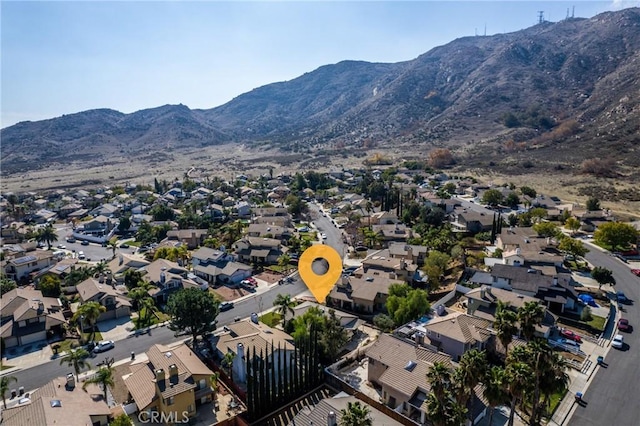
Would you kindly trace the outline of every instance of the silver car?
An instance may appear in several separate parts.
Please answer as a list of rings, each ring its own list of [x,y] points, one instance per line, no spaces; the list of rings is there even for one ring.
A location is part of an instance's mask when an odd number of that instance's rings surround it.
[[[108,350],[112,349],[116,346],[115,345],[114,341],[110,340],[105,340],[97,343],[93,350],[94,353],[99,353],[104,352]]]

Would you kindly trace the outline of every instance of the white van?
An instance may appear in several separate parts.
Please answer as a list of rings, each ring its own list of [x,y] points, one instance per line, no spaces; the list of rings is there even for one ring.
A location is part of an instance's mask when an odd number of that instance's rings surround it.
[[[83,260],[86,258],[86,257],[83,251],[79,251],[78,254],[78,259]]]

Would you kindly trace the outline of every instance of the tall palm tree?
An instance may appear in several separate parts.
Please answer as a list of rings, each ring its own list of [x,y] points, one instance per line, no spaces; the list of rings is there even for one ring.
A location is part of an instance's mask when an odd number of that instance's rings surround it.
[[[562,391],[568,387],[570,380],[567,373],[568,365],[566,360],[563,356],[548,349],[548,345],[543,344],[544,351],[542,353],[542,366],[541,371],[536,371],[536,384],[539,388],[539,392],[534,392],[534,402],[538,401],[539,395],[544,395],[544,400],[542,406],[538,406],[535,414],[532,407],[532,420],[531,424],[540,424],[542,415],[544,409],[548,408],[550,399],[554,393]]]
[[[217,389],[220,376],[220,372],[214,372],[210,377],[210,382],[213,392],[213,400],[215,403],[215,401],[217,397]]]
[[[530,390],[533,377],[532,369],[525,363],[521,362],[515,362],[511,363],[508,363],[505,370],[506,384],[506,390],[510,398],[510,412],[508,426],[513,426],[516,407],[518,402],[522,400],[523,396]]]
[[[145,315],[142,319],[142,323],[145,327],[151,325],[150,321],[152,316],[158,312],[158,309],[152,297],[147,296],[143,298],[139,304],[139,312],[141,313],[144,308]],[[138,325],[140,326],[140,322]]]
[[[2,398],[4,407],[6,410],[6,401],[5,397],[6,393],[9,389],[11,383],[13,382],[17,382],[17,378],[15,376],[5,375],[0,378],[0,391],[2,394]]]
[[[535,301],[526,302],[526,303],[518,309],[517,316],[522,334],[528,342],[533,338],[535,331],[535,327],[540,325],[544,317],[545,310],[544,307]]]
[[[373,426],[373,422],[371,417],[369,408],[365,405],[363,405],[358,401],[356,402],[349,402],[347,408],[341,410],[341,415],[340,426]]]
[[[111,272],[109,268],[107,263],[105,261],[101,261],[96,264],[96,265],[91,268],[90,267],[91,272],[94,276],[103,274]]]
[[[513,337],[518,331],[516,324],[517,318],[517,314],[509,309],[498,309],[495,318],[494,327],[497,333],[498,340],[501,342],[505,349],[505,354],[508,355],[508,346],[513,339]]]
[[[48,249],[51,249],[52,243],[58,241],[58,237],[56,231],[51,224],[49,224],[39,230],[35,238],[37,242],[42,242],[47,244]]]
[[[73,367],[75,371],[77,381],[79,381],[79,373],[82,369],[87,368],[91,368],[91,366],[86,359],[90,356],[89,352],[82,348],[76,348],[78,349],[68,351],[67,355],[60,360],[60,366],[66,363],[68,367]]]
[[[229,379],[232,380],[233,366],[233,361],[235,357],[234,353],[229,351],[224,356],[222,360],[222,365],[226,366],[228,371]]]
[[[112,258],[115,258],[116,248],[117,250],[117,244],[116,240],[111,240],[106,242],[107,246],[108,247],[112,249]]]
[[[451,381],[451,371],[449,366],[442,362],[435,362],[432,367],[429,368],[426,377],[431,386],[431,390],[438,401],[442,401],[445,399],[448,387]]]
[[[114,387],[113,370],[111,367],[107,366],[108,367],[101,367],[95,374],[92,378],[86,380],[83,384],[82,389],[86,391],[86,387],[91,384],[98,384],[102,388],[105,404],[107,401],[107,392],[109,386]]]
[[[140,311],[140,305],[143,299],[150,296],[148,292],[153,286],[152,284],[146,281],[139,281],[137,286],[133,288],[128,292],[127,296],[131,299],[133,306],[135,310]]]
[[[73,316],[71,321],[78,322],[82,319],[81,329],[85,324],[90,326],[92,331],[91,334],[91,339],[92,341],[95,334],[95,326],[101,313],[105,312],[106,308],[99,303],[94,301],[90,301],[81,305]]]
[[[483,395],[487,401],[490,409],[488,425],[492,425],[492,420],[495,407],[508,402],[509,398],[506,391],[505,370],[498,366],[494,366],[489,369],[483,382],[484,386],[484,390]]]
[[[287,313],[291,313],[293,315],[294,312],[293,307],[295,306],[295,302],[291,299],[291,295],[287,294],[278,294],[275,300],[274,299],[273,305],[277,307],[276,311],[282,315],[283,321],[283,327],[286,326],[286,319]]]
[[[462,397],[459,401],[463,406],[467,406],[471,398],[475,396],[475,388],[482,380],[486,376],[487,364],[486,353],[483,351],[479,351],[475,348],[464,353],[460,360],[458,369],[460,372],[459,380],[461,381]]]

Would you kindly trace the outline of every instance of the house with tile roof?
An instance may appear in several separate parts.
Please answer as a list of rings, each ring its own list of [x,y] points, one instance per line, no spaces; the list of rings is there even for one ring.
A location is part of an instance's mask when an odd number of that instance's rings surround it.
[[[430,367],[436,362],[441,362],[452,366],[451,357],[445,354],[409,342],[400,338],[387,334],[382,334],[374,344],[367,349],[366,354],[368,365],[367,377],[370,382],[382,388],[382,402],[392,408],[410,418],[418,420],[421,424],[425,424],[427,419],[427,395],[430,391],[431,387],[426,377]]]
[[[263,323],[246,320],[235,322],[225,326],[225,332],[211,338],[212,345],[216,348],[217,355],[220,360],[228,353],[232,353],[234,357],[232,368],[232,379],[237,383],[246,383],[247,377],[245,355],[249,353],[268,358],[272,356],[279,357],[283,353],[283,364],[285,368],[289,368],[289,361],[295,349],[293,337],[280,330],[270,327]],[[276,375],[278,370],[276,365]]]
[[[389,287],[394,283],[400,283],[403,281],[391,279],[387,274],[382,274],[378,275],[367,275],[362,277],[350,276],[342,276],[327,297],[327,305],[349,311],[360,312],[370,314],[384,312],[386,302],[389,292]]]
[[[103,306],[106,310],[98,317],[97,322],[130,316],[131,304],[130,300],[125,296],[119,292],[109,283],[104,279],[96,279],[91,277],[76,285],[76,289],[80,300],[80,305],[91,301],[96,302]]]
[[[476,317],[459,312],[453,312],[443,317],[435,316],[423,326],[426,331],[424,339],[428,340],[429,344],[435,347],[440,351],[450,355],[453,360],[458,362],[464,353],[472,349],[476,349],[481,351],[489,347],[494,337],[494,333],[490,330],[492,326],[493,322],[483,318]]]
[[[212,249],[207,247],[201,247],[192,254],[192,259],[193,271],[195,275],[205,280],[210,284],[223,283],[234,283],[236,284],[249,277],[253,271],[252,267],[243,263],[235,262],[233,256],[219,250]]]
[[[23,345],[47,339],[47,332],[58,333],[62,332],[62,327],[66,322],[63,314],[61,302],[56,298],[44,297],[41,291],[28,287],[18,287],[4,294],[0,300],[1,311],[0,316],[0,336],[7,348]]]
[[[81,386],[76,386],[74,377],[71,372],[67,377],[59,377],[54,379],[38,389],[32,392],[27,403],[18,405],[7,409],[3,409],[2,416],[2,425],[7,426],[23,426],[27,425],[40,426],[79,425],[108,426],[111,416],[111,411],[103,397],[102,391],[98,385],[90,384],[84,391]]]
[[[170,294],[180,289],[194,287],[201,288],[200,284],[188,278],[189,273],[188,270],[180,266],[175,262],[164,259],[158,259],[139,269],[144,272],[143,279],[149,282],[157,288],[151,289],[148,293],[159,303],[167,303]]]
[[[284,253],[285,249],[281,244],[280,240],[269,238],[243,237],[234,243],[233,248],[240,261],[248,264],[255,263],[272,265],[277,263],[278,257]]]
[[[135,403],[141,418],[151,418],[151,412],[158,412],[166,418],[172,413],[177,413],[180,419],[185,412],[187,417],[192,418],[197,414],[197,407],[212,401],[214,391],[211,385],[210,378],[213,373],[191,350],[186,344],[171,348],[155,343],[146,353],[147,360],[139,362],[134,361],[129,365],[131,373],[123,377],[130,399]]]
[[[45,269],[55,264],[57,261],[54,257],[53,252],[46,250],[28,250],[17,255],[2,262],[7,278],[17,281],[28,278],[30,273],[44,269]]]
[[[359,275],[361,273],[363,277],[379,275],[385,275],[395,280],[411,284],[415,280],[419,280],[418,266],[402,257],[399,258],[391,257],[388,250],[383,250],[369,257],[362,261],[362,273],[359,269],[355,275]]]

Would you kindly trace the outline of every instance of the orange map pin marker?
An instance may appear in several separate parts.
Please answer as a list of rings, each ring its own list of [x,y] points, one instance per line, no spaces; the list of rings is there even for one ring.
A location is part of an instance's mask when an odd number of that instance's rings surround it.
[[[342,274],[342,259],[336,250],[329,246],[317,244],[310,247],[304,251],[299,260],[298,267],[300,276],[315,298],[319,303],[323,303],[333,287]],[[328,271],[322,275],[316,274],[312,267],[315,260],[324,259],[328,264]]]

